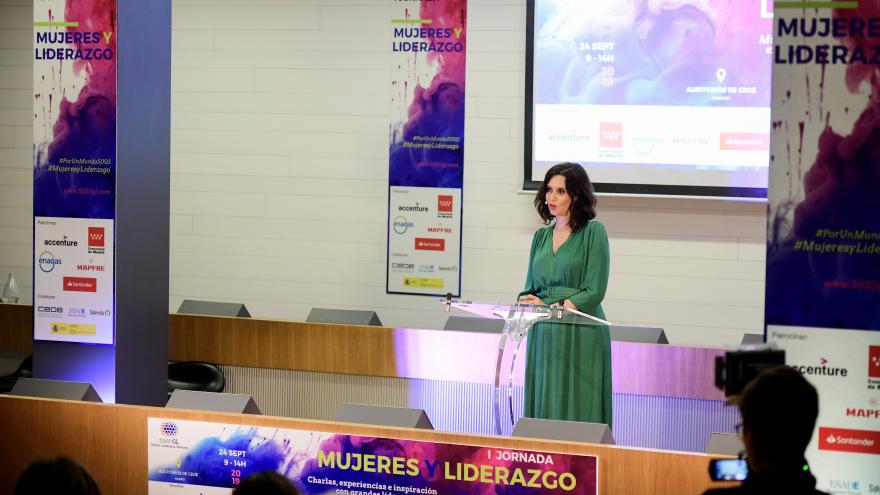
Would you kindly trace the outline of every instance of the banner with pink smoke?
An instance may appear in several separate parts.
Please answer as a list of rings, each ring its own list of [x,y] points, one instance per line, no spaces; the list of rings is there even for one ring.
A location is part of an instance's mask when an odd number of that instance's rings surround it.
[[[820,414],[807,457],[819,481],[818,488],[838,493],[880,493],[880,472],[876,469],[880,446],[880,228],[880,4],[872,0],[853,1],[776,3],[774,26],[774,60],[765,316],[767,339],[786,350],[786,363],[801,371],[820,393]]]
[[[252,473],[274,471],[288,478],[303,494],[372,495],[460,495],[598,494],[598,457],[388,438],[367,437],[334,433],[229,424],[150,418],[148,422],[148,494],[153,495],[228,494]]]
[[[424,0],[408,2],[394,2],[390,24],[392,32],[392,92],[389,160],[389,192],[387,292],[429,295],[460,294],[461,229],[465,95],[466,0]]]
[[[34,3],[34,116],[33,139],[34,179],[34,339],[108,344],[113,344],[114,271],[113,263],[116,163],[116,0],[41,0]]]

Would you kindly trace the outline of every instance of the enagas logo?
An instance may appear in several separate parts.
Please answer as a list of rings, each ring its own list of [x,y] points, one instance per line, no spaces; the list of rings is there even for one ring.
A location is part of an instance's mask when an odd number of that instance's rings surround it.
[[[393,219],[392,225],[394,232],[401,235],[407,232],[409,229],[414,227],[414,222],[410,222],[406,217],[402,216],[398,216]]]
[[[88,253],[93,254],[104,254],[105,250],[105,227],[90,227],[88,229]]]
[[[452,218],[453,214],[453,195],[438,195],[438,205],[437,209],[439,218]]]
[[[54,254],[48,251],[43,251],[38,258],[38,265],[41,271],[48,273],[52,272],[56,265],[62,264],[62,260],[60,258],[56,258]]]

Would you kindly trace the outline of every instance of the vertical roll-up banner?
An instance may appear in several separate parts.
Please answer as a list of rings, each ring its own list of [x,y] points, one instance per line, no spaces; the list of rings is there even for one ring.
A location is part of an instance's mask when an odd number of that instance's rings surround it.
[[[34,339],[101,344],[114,344],[114,239],[116,136],[116,0],[34,0],[34,101],[33,151],[34,165]]]
[[[466,0],[392,1],[390,25],[392,32],[392,88],[389,167],[389,201],[386,285],[387,293],[433,295],[460,294],[461,266],[463,167],[465,100]]]
[[[765,315],[767,339],[785,349],[787,363],[802,372],[819,390],[820,414],[807,457],[821,490],[837,493],[880,493],[880,315],[880,4],[874,0],[821,2],[784,1],[775,3],[771,168],[769,198],[766,303]],[[779,421],[800,411],[779,411]]]

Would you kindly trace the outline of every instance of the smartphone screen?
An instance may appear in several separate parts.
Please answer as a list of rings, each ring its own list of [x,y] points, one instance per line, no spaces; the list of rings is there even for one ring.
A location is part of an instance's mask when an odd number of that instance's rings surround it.
[[[712,480],[719,481],[741,481],[746,479],[748,474],[748,466],[745,460],[739,459],[715,459],[710,461],[709,471]]]

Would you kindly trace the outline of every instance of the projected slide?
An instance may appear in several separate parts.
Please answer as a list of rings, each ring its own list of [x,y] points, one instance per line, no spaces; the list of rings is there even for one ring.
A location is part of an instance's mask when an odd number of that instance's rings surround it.
[[[532,144],[532,180],[541,180],[548,167],[561,161],[576,161],[586,165],[595,183],[752,188],[766,190],[769,161],[770,99],[770,75],[772,60],[772,14],[766,0],[602,0],[588,2],[567,0],[534,0]]]

